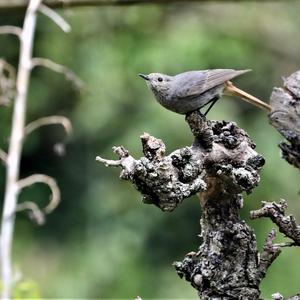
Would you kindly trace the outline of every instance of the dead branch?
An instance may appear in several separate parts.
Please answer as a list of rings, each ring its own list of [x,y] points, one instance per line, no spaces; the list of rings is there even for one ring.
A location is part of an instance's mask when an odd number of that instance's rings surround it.
[[[51,196],[50,196],[48,205],[43,209],[47,214],[51,213],[58,205],[60,201],[60,190],[55,180],[51,177],[47,175],[41,174],[35,174],[18,181],[18,188],[21,189],[32,185],[36,183],[42,183],[47,184],[51,191]]]
[[[278,227],[280,232],[286,236],[293,240],[296,245],[300,246],[300,226],[296,224],[295,218],[291,215],[285,217],[285,210],[287,207],[287,203],[285,200],[281,200],[279,203],[273,202],[262,202],[262,208],[250,212],[251,219],[254,219],[263,217],[267,217],[271,219]]]
[[[71,31],[71,27],[60,15],[50,8],[43,4],[42,3],[39,7],[39,11],[46,16],[52,20],[57,26],[61,28],[61,30],[67,33]]]
[[[72,82],[77,89],[82,89],[84,85],[83,81],[71,70],[65,66],[63,65],[58,64],[49,59],[45,58],[33,58],[31,63],[31,67],[33,68],[38,66],[42,66],[48,68],[53,71],[58,73],[63,74],[68,81]]]
[[[43,126],[54,125],[61,125],[65,130],[67,134],[67,135],[71,135],[72,131],[72,125],[70,121],[67,117],[61,116],[48,116],[50,117],[46,117],[40,118],[30,123],[25,127],[24,131],[25,136],[29,135],[31,133],[35,130]]]

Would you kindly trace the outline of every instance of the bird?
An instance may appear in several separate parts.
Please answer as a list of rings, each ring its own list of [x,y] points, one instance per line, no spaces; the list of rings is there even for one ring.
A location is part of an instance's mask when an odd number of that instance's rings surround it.
[[[157,101],[164,107],[169,110],[179,114],[186,114],[193,111],[200,110],[207,105],[210,104],[204,115],[208,113],[213,106],[223,94],[233,96],[237,96],[243,100],[269,112],[271,111],[271,106],[257,98],[234,86],[230,80],[234,78],[250,71],[249,69],[245,70],[223,69],[210,69],[206,70],[198,70],[185,72],[172,76],[160,73],[151,73],[147,75],[143,74],[137,74],[146,81],[147,85],[153,93]]]

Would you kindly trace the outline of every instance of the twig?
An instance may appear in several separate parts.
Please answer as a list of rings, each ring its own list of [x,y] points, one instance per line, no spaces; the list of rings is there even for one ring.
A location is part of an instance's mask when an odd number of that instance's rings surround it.
[[[97,156],[96,158],[96,162],[97,161],[104,164],[106,167],[111,166],[113,166],[117,167],[121,165],[121,160],[111,160],[105,159],[99,156]]]
[[[279,227],[279,231],[294,241],[296,245],[300,246],[300,226],[296,223],[295,219],[292,215],[288,216],[285,216],[285,210],[287,207],[286,201],[282,199],[279,203],[273,202],[262,202],[262,208],[250,212],[250,218],[253,219],[264,217],[268,217]]]
[[[7,161],[7,153],[1,149],[0,150],[0,158],[5,164]]]
[[[23,138],[25,122],[26,106],[31,66],[32,51],[36,24],[36,12],[42,0],[30,0],[27,10],[25,15],[22,33],[15,27],[10,27],[10,32],[14,34],[20,35],[20,45],[19,64],[16,83],[16,94],[12,119],[12,126],[7,160],[6,177],[6,183],[3,209],[1,223],[1,241],[0,245],[1,267],[2,299],[10,299],[11,295],[12,273],[11,253],[15,218],[15,213],[17,205],[19,171],[20,167],[20,161],[23,144]]]
[[[12,26],[8,25],[6,26],[0,26],[0,34],[10,34],[15,35],[19,38],[20,38],[22,31],[22,29],[16,26]]]
[[[27,202],[23,202],[17,205],[17,207],[16,211],[19,212],[26,210],[29,210],[30,212],[29,217],[33,220],[39,225],[43,225],[45,222],[45,216],[36,203],[29,201],[25,201]]]
[[[50,117],[46,117],[40,118],[26,125],[24,132],[25,136],[29,135],[30,133],[39,128],[43,126],[51,125],[55,124],[62,125],[65,130],[67,134],[67,135],[71,135],[72,131],[72,125],[70,121],[67,117],[61,116],[48,116]]]
[[[66,79],[72,82],[76,88],[81,89],[83,88],[84,84],[82,80],[71,70],[65,66],[56,63],[49,59],[45,58],[33,58],[31,63],[31,67],[33,68],[37,66],[42,66],[50,69],[53,71],[64,75]]]
[[[21,189],[32,185],[36,183],[42,183],[46,184],[50,188],[51,192],[52,193],[50,197],[49,204],[43,209],[47,214],[50,213],[56,208],[60,201],[60,190],[57,185],[56,181],[51,177],[47,175],[41,174],[35,174],[18,181],[18,188]]]
[[[43,4],[40,4],[39,9],[40,12],[51,19],[57,26],[61,28],[61,30],[67,33],[71,31],[71,26],[57,13],[53,10],[47,6]]]
[[[268,235],[266,239],[263,247],[263,251],[261,252],[260,257],[259,265],[258,269],[260,273],[261,278],[262,278],[266,275],[267,270],[273,262],[278,256],[281,252],[281,251],[280,247],[272,243],[276,236],[276,230],[272,229],[270,233]]]

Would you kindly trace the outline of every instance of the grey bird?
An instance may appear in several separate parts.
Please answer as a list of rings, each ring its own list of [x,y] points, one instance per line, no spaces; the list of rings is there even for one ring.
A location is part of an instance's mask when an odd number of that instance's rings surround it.
[[[186,114],[193,111],[198,110],[209,104],[210,105],[204,114],[206,115],[219,98],[224,94],[233,96],[237,96],[250,103],[268,111],[272,111],[269,105],[255,97],[239,89],[232,84],[230,80],[251,70],[216,69],[208,70],[190,71],[171,76],[159,73],[152,73],[148,75],[140,74],[138,75],[146,80],[147,85],[152,91],[156,99],[161,105],[167,109],[180,114]]]

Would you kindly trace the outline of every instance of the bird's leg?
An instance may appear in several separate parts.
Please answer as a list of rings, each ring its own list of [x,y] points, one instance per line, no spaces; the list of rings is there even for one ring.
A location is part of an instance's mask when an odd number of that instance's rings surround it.
[[[215,97],[211,100],[211,101],[206,104],[209,104],[210,102],[210,105],[204,114],[205,117],[211,109],[218,100],[220,98],[217,96]]]

